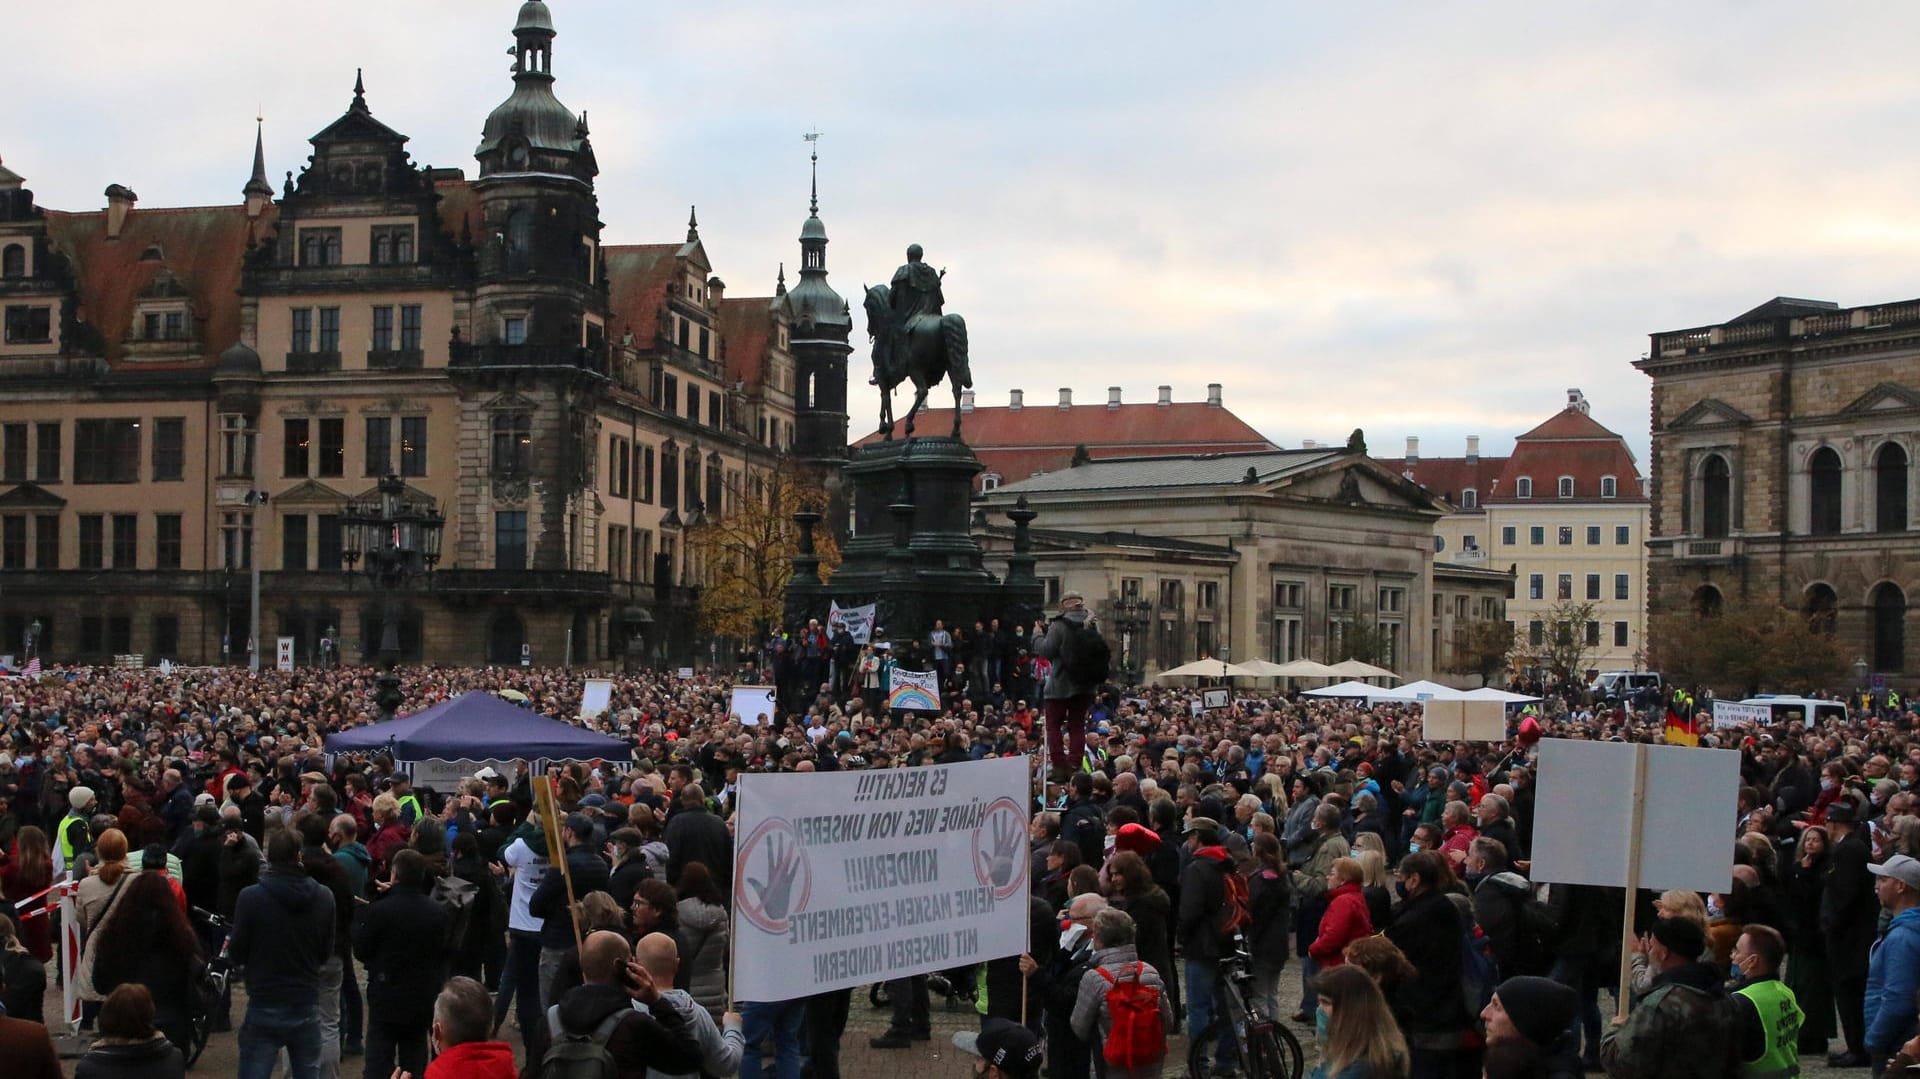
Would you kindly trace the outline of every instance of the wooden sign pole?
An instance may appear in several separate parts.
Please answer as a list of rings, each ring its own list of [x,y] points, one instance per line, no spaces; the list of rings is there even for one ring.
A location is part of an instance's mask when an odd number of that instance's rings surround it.
[[[1633,782],[1631,792],[1631,823],[1629,831],[1629,849],[1620,948],[1620,960],[1617,991],[1617,1021],[1625,1021],[1629,1011],[1632,969],[1632,951],[1640,876],[1640,865],[1646,801],[1646,778],[1649,749],[1645,743],[1636,743]]]
[[[562,875],[566,894],[569,916],[578,955],[584,952],[583,937],[566,855],[566,849],[563,839],[563,823],[558,817],[551,776],[542,775],[533,778],[536,808],[541,814],[544,833],[547,841],[550,866],[556,863]]]

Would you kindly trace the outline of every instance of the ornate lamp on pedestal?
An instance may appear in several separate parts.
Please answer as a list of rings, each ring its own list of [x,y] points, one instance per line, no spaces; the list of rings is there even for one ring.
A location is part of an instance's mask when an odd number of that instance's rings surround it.
[[[445,519],[431,498],[413,496],[399,477],[390,475],[383,479],[373,493],[350,500],[341,519],[341,555],[350,587],[356,565],[382,597],[382,624],[379,651],[381,669],[376,700],[384,719],[391,719],[402,702],[399,678],[394,672],[399,656],[400,593],[416,578],[430,576],[439,560]]]

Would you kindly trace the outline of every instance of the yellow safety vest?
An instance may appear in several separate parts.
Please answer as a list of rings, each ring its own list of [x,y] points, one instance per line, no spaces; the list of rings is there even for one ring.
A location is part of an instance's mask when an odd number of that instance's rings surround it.
[[[1736,992],[1750,1001],[1758,1014],[1765,1036],[1766,1050],[1756,1059],[1742,1062],[1742,1074],[1750,1079],[1797,1079],[1799,1073],[1798,1040],[1805,1017],[1792,991],[1776,978],[1745,985]]]
[[[410,794],[401,798],[397,799],[401,820],[410,826],[423,818],[423,810],[421,804],[416,796]],[[410,821],[406,815],[406,809],[409,805],[413,808],[413,816]]]

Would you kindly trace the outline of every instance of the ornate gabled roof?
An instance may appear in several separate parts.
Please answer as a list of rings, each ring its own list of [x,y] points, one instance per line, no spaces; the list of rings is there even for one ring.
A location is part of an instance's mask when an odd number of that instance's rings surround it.
[[[372,142],[404,145],[409,139],[374,118],[366,101],[363,74],[357,71],[353,98],[346,112],[308,140],[317,147],[348,143],[365,143]]]
[[[1706,398],[1692,405],[1666,425],[1667,430],[1724,426],[1738,426],[1750,424],[1753,420],[1746,413],[1716,398]]]
[[[1841,415],[1854,416],[1878,413],[1920,410],[1920,393],[1896,383],[1884,382],[1876,385],[1841,410]]]

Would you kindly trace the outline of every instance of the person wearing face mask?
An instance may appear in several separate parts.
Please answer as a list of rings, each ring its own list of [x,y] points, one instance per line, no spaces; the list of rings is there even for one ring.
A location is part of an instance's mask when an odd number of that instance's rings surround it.
[[[1791,989],[1778,977],[1786,946],[1780,933],[1771,927],[1757,924],[1744,927],[1732,953],[1732,1006],[1734,1059],[1747,1079],[1775,1079],[1798,1074],[1800,1034],[1806,1017]]]

